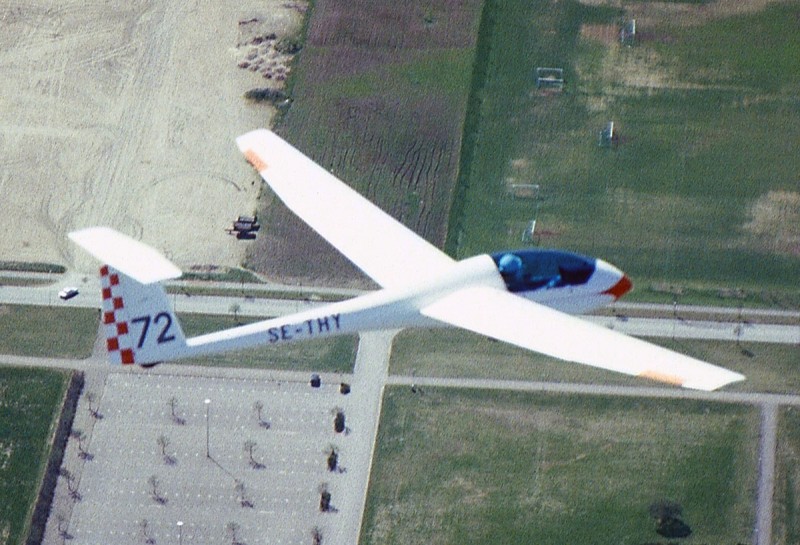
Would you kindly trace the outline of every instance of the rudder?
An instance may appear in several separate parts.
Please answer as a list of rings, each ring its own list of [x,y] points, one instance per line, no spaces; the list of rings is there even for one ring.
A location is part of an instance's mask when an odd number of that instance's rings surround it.
[[[129,364],[152,365],[161,361],[174,359],[182,354],[186,347],[185,337],[161,283],[142,284],[107,264],[100,268],[102,299],[102,308],[101,319],[104,325],[109,361],[113,364]]]

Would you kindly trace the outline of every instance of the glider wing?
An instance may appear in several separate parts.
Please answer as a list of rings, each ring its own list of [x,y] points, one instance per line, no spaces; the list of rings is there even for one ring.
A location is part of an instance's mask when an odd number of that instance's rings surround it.
[[[439,276],[451,268],[455,262],[445,254],[370,202],[298,150],[270,131],[259,129],[237,137],[237,145],[245,156],[285,205],[364,272],[383,287],[397,287]]]
[[[698,390],[713,390],[745,378],[739,374],[584,321],[494,288],[486,287],[472,287],[455,292],[422,309],[422,315],[531,350],[561,359]]]

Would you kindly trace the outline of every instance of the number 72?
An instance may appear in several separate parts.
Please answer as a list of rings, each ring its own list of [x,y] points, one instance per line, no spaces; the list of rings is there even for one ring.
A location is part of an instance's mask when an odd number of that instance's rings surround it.
[[[142,348],[146,340],[151,322],[157,325],[161,322],[165,322],[157,338],[157,343],[161,344],[175,340],[175,335],[170,333],[172,322],[172,318],[170,314],[165,312],[161,312],[152,317],[148,315],[135,318],[130,321],[135,324],[143,324],[139,338],[137,348]]]

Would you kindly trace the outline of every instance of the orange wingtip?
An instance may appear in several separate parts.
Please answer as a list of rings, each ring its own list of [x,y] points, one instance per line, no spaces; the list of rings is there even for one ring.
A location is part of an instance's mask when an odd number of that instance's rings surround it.
[[[638,377],[644,378],[660,382],[671,384],[678,386],[682,386],[684,382],[684,378],[677,376],[652,370],[646,370],[639,374]]]
[[[259,172],[261,172],[267,169],[267,165],[255,151],[251,149],[249,149],[244,152],[245,159]]]

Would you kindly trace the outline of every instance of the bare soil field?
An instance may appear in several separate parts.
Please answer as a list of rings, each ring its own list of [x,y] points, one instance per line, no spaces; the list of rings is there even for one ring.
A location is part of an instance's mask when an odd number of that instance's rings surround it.
[[[309,21],[305,47],[297,63],[292,96],[294,103],[277,129],[285,138],[425,238],[440,247],[444,243],[457,175],[465,113],[482,2],[446,0],[401,2],[366,0],[343,2],[317,1]],[[247,257],[249,267],[283,281],[363,285],[364,279],[345,259],[282,206],[265,199],[262,206],[266,229]]]
[[[66,0],[60,3],[12,0],[0,6],[0,65],[4,76],[0,82],[0,260],[62,263],[82,273],[95,270],[96,264],[67,241],[68,231],[92,225],[108,225],[163,249],[183,270],[213,266],[239,266],[247,247],[223,231],[238,214],[253,214],[260,186],[233,143],[238,134],[270,123],[273,112],[268,106],[247,103],[241,96],[251,88],[278,84],[288,61],[271,46],[300,30],[306,3],[269,0],[133,3]],[[253,38],[268,35],[271,39],[253,44]]]
[[[716,0],[700,2],[661,1],[649,2],[624,2],[620,0],[579,0],[582,4],[594,6],[625,7],[626,16],[636,19],[638,24],[652,26],[665,19],[684,25],[700,25],[709,21],[737,15],[750,14],[761,10],[771,4],[778,3],[786,0]]]
[[[751,210],[751,221],[745,225],[745,231],[763,240],[763,244],[769,247],[772,251],[794,255],[800,255],[800,193],[785,191],[771,191],[757,200]]]

